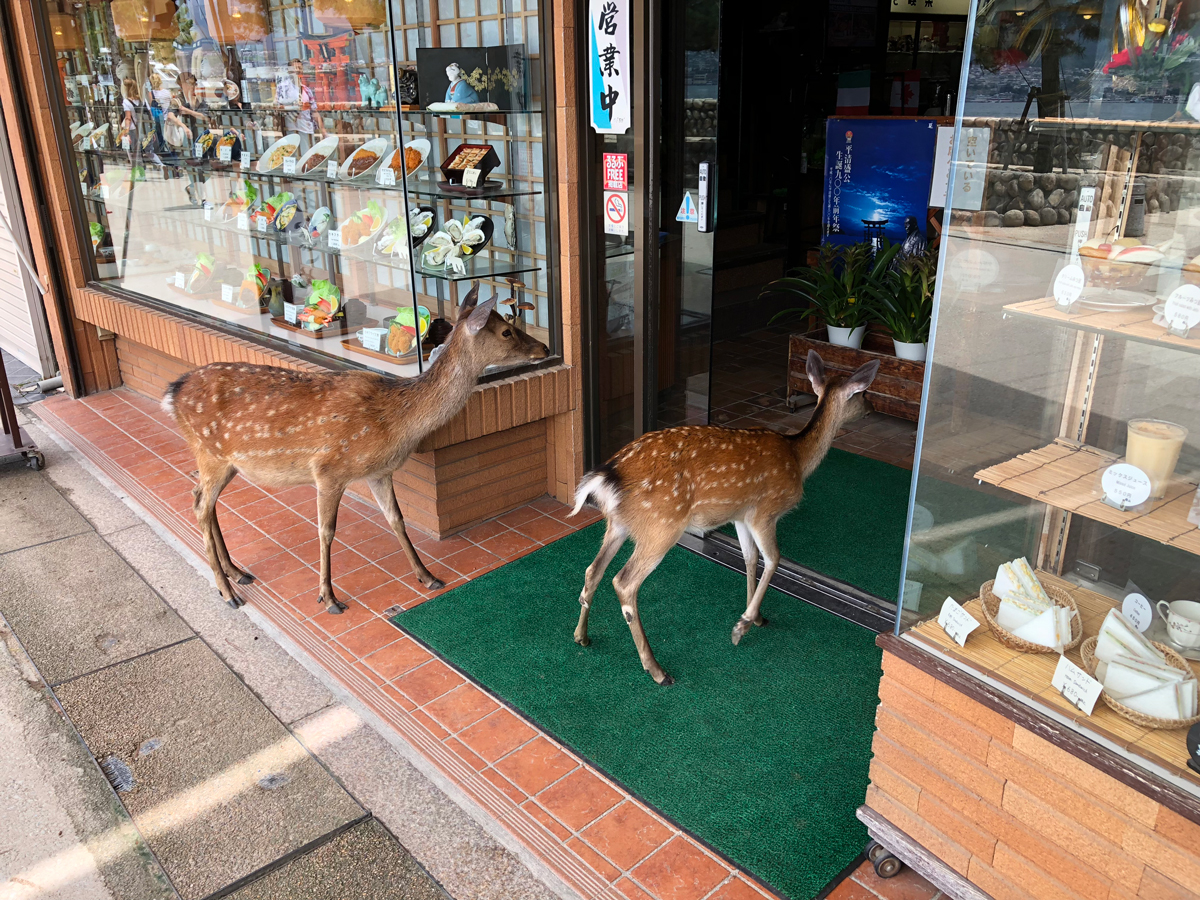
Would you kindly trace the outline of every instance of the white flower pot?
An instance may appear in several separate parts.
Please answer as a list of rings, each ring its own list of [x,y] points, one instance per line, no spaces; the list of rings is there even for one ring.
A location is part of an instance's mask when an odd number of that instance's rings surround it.
[[[860,349],[862,344],[866,329],[865,325],[859,326],[853,329],[849,328],[827,325],[829,343],[834,345]]]
[[[901,359],[913,361],[926,361],[927,355],[927,345],[925,342],[917,343],[909,343],[900,341],[893,339],[895,355]]]

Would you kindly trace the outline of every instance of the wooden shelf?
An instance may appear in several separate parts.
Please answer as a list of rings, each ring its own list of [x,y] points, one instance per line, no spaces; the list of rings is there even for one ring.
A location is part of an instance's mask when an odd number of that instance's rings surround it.
[[[1030,122],[1029,129],[1031,133],[1051,133],[1084,129],[1094,129],[1117,133],[1138,132],[1200,134],[1200,122],[1157,120],[1156,121],[1087,119],[1044,118]]]
[[[950,640],[934,619],[909,630],[908,635],[973,670],[997,680],[1036,706],[1048,707],[1072,720],[1084,733],[1091,732],[1116,744],[1135,756],[1162,767],[1200,790],[1200,777],[1187,767],[1186,729],[1168,730],[1147,730],[1117,715],[1099,699],[1091,716],[1086,716],[1066,701],[1050,684],[1059,657],[1056,653],[1024,654],[1000,644],[987,626],[977,597],[963,605],[982,625],[968,637],[965,647],[960,647]],[[1078,604],[1085,636],[1097,635],[1105,614],[1118,603],[1105,596],[1080,587],[1048,573],[1037,572],[1043,585],[1061,588],[1071,594]],[[1083,667],[1079,651],[1075,649],[1065,653],[1071,661]],[[1193,671],[1200,677],[1200,663],[1190,662]]]
[[[1116,310],[1089,309],[1076,303],[1070,312],[1064,312],[1056,307],[1052,297],[1006,305],[1003,312],[1019,317],[1031,318],[1055,323],[1078,329],[1196,353],[1200,353],[1200,337],[1181,338],[1168,333],[1167,328],[1153,323],[1154,313],[1150,306]]]
[[[1121,460],[1117,455],[1061,438],[1046,446],[1017,456],[1012,459],[977,472],[975,477],[979,480],[1045,503],[1051,506],[1200,555],[1200,527],[1188,522],[1187,517],[1198,486],[1196,482],[1176,477],[1169,486],[1163,499],[1148,502],[1140,508],[1123,511],[1104,503],[1101,477],[1105,469]]]

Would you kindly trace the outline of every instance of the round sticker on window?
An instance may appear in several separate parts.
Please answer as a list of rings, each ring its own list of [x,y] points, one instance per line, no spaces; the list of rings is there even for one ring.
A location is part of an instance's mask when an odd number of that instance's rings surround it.
[[[1108,467],[1102,477],[1102,485],[1107,502],[1122,509],[1139,505],[1149,498],[1151,491],[1151,483],[1149,477],[1139,468],[1128,463],[1119,463]]]

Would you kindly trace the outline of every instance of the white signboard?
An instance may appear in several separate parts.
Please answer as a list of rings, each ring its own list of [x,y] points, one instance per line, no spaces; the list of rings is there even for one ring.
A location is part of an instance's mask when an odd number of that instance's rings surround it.
[[[938,126],[937,133],[929,206],[935,208],[944,208],[947,202],[950,169],[953,158],[953,127],[947,126]]]
[[[1122,602],[1122,613],[1136,627],[1138,631],[1144,633],[1153,621],[1153,610],[1149,600],[1141,593],[1134,592],[1127,595]]]
[[[952,640],[961,646],[965,646],[966,640],[970,633],[979,627],[979,622],[959,604],[948,596],[943,604],[938,619],[938,623]]]
[[[230,284],[222,284],[221,289],[221,298],[223,303],[232,304],[234,300],[234,287]]]
[[[1123,509],[1137,506],[1143,503],[1149,498],[1151,491],[1151,483],[1149,478],[1140,468],[1128,463],[1117,463],[1107,468],[1102,477],[1102,486],[1105,495],[1104,499],[1111,505]]]
[[[1185,337],[1190,330],[1200,323],[1200,287],[1192,284],[1183,284],[1174,290],[1169,296],[1165,304],[1163,315],[1171,332]]]
[[[953,190],[950,205],[953,209],[981,211],[986,186],[987,164],[991,131],[987,127],[963,127],[960,131]]]
[[[1066,656],[1061,655],[1052,680],[1052,686],[1058,690],[1066,700],[1085,714],[1090,716],[1102,690],[1101,683],[1087,674],[1084,670],[1070,661]]]
[[[469,168],[463,171],[462,183],[465,188],[473,188],[478,187],[481,170],[477,168]]]
[[[1056,306],[1064,310],[1068,309],[1073,303],[1079,299],[1086,281],[1085,273],[1080,265],[1072,263],[1064,267],[1056,276],[1053,287],[1053,294]]]
[[[232,147],[227,145],[218,148],[218,161],[223,162],[231,162]]]
[[[330,179],[337,178],[338,174],[339,166],[338,162],[334,159],[327,160],[326,169],[326,177]]]
[[[604,228],[606,234],[625,236],[629,235],[629,204],[627,192],[611,191],[605,191],[603,212]]]
[[[283,160],[283,173],[286,175],[294,175],[296,172],[297,159],[294,157],[288,157]]]
[[[590,101],[589,105],[591,125],[597,133],[625,134],[631,124],[630,101],[630,73],[633,62],[629,49],[630,45],[629,0],[589,0],[589,13],[591,30],[589,76]]]

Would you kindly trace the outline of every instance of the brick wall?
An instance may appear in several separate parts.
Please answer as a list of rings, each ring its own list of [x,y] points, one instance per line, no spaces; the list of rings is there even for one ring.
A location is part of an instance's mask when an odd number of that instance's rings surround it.
[[[189,364],[118,334],[116,341],[117,356],[121,378],[126,386],[140,393],[155,398],[160,398],[168,384],[194,367]]]
[[[1131,900],[1179,900],[1200,896],[1200,826],[890,652],[885,651],[867,805],[996,900]]]

